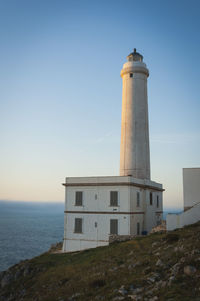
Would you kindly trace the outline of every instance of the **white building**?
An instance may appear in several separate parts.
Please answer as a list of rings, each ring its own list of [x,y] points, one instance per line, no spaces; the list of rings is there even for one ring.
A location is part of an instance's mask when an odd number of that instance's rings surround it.
[[[183,191],[184,207],[184,211],[185,211],[198,204],[199,202],[200,204],[200,195],[199,191],[200,181],[200,168],[183,168]]]
[[[128,61],[124,64],[121,72],[121,76],[123,81],[122,106],[121,142],[120,153],[120,176],[100,177],[67,177],[64,184],[65,188],[65,215],[63,252],[75,251],[109,244],[109,234],[126,235],[139,235],[148,233],[154,227],[162,221],[162,185],[150,180],[150,164],[149,141],[148,116],[147,89],[147,79],[149,72],[143,60],[143,56],[135,51],[127,57]]]
[[[184,208],[184,212],[177,214],[168,214],[166,220],[167,230],[173,230],[177,228],[181,228],[185,226],[186,225],[192,224],[198,222],[200,219],[200,196],[199,192],[200,180],[200,168],[183,168],[183,192]]]

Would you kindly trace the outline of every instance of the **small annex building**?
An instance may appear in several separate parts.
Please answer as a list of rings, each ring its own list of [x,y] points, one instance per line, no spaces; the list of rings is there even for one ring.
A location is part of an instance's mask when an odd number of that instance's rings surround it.
[[[129,60],[124,64],[121,72],[122,82],[122,109],[121,132],[120,161],[120,176],[86,177],[66,177],[64,185],[65,187],[65,208],[63,252],[68,252],[77,251],[100,246],[109,245],[109,235],[144,235],[151,231],[152,228],[160,224],[162,220],[163,206],[163,190],[162,185],[151,180],[150,175],[149,129],[148,118],[147,85],[147,78],[149,75],[149,71],[143,61],[143,56],[134,50],[127,58]]]
[[[167,229],[168,231],[183,227],[187,225],[195,223],[199,221],[200,221],[200,196],[199,192],[200,178],[200,168],[183,168],[183,196],[184,208],[184,212],[182,212],[177,214],[173,213],[169,213],[166,218],[166,223]]]

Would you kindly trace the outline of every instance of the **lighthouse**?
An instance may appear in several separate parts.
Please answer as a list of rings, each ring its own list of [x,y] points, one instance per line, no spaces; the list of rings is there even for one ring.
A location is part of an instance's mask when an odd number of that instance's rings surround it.
[[[107,245],[115,239],[131,238],[140,235],[146,235],[152,228],[161,223],[163,208],[163,189],[162,184],[155,182],[150,179],[150,164],[149,141],[148,114],[147,91],[147,80],[149,72],[143,60],[143,56],[135,50],[127,58],[128,61],[124,64],[121,71],[122,83],[122,110],[121,129],[120,164],[120,176],[112,176],[66,177],[63,184],[65,187],[65,210],[64,231],[63,252],[69,252],[82,250]]]
[[[150,179],[150,162],[149,139],[148,112],[147,89],[147,79],[149,75],[149,71],[143,61],[143,56],[134,50],[127,58],[128,61],[124,64],[121,71],[122,83],[122,109],[121,132],[120,161],[120,176],[131,176],[140,179]]]

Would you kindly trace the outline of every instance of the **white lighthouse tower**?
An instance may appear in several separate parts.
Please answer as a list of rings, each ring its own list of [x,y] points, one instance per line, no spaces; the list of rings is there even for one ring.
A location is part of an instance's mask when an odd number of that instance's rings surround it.
[[[121,133],[120,163],[120,176],[133,176],[134,178],[145,179],[150,179],[150,164],[149,141],[148,113],[147,92],[147,77],[149,76],[149,72],[143,60],[143,56],[135,51],[127,57],[128,61],[123,66],[121,73],[123,83],[122,94],[122,110]]]

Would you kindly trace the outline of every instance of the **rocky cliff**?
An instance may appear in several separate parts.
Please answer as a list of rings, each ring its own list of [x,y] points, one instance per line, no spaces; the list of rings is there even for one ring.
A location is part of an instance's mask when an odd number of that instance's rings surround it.
[[[109,246],[68,254],[57,253],[55,247],[54,252],[47,252],[38,257],[21,262],[4,272],[0,273],[0,301],[47,301],[104,300],[135,300],[158,301],[163,300],[172,301],[176,300],[187,301],[200,300],[200,222],[172,232],[164,233],[156,233],[143,237],[136,238],[129,241],[112,244]]]

